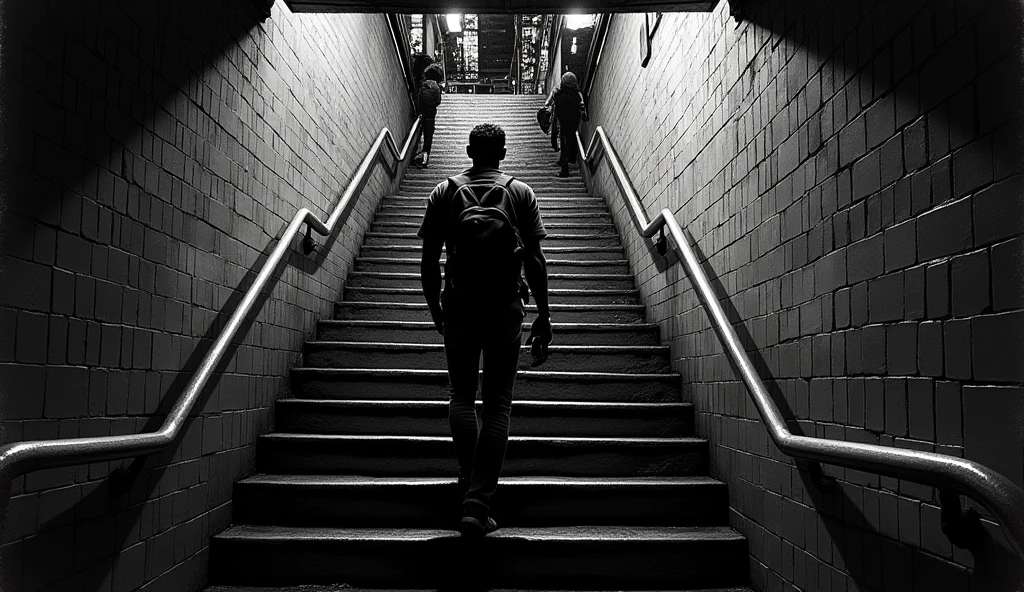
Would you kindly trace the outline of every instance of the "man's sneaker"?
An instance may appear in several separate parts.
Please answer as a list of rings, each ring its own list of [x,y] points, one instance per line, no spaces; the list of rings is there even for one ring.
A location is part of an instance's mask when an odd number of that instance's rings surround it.
[[[471,537],[482,537],[489,533],[493,532],[499,528],[497,524],[492,517],[486,517],[485,521],[481,521],[478,517],[470,515],[466,515],[461,519],[459,530],[462,536]]]
[[[427,168],[429,164],[429,152],[423,152],[422,157],[420,165],[421,168]]]

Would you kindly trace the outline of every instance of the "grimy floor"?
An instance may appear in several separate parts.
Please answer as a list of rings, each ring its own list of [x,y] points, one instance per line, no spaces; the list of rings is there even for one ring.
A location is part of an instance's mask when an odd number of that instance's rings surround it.
[[[660,345],[658,327],[647,323],[604,198],[588,195],[577,168],[570,179],[556,179],[556,155],[533,119],[543,97],[447,95],[441,107],[430,168],[409,168],[399,194],[383,200],[333,318],[320,323],[316,340],[306,344],[304,367],[293,370],[293,396],[277,403],[277,432],[262,437],[258,445],[258,473],[235,486],[233,525],[212,540],[211,581],[219,592],[243,586],[347,585],[372,588],[699,589],[734,590],[748,581],[747,541],[727,525],[726,485],[707,476],[707,442],[693,436],[693,409],[680,401],[681,376],[671,373],[667,347]],[[521,358],[508,454],[495,513],[501,529],[477,544],[458,537],[459,498],[455,491],[456,464],[447,430],[447,383],[442,346],[423,303],[418,272],[420,241],[415,237],[428,192],[438,181],[469,166],[464,148],[471,126],[486,121],[502,124],[509,140],[505,170],[535,187],[549,236],[543,244],[548,258],[555,340],[548,363],[531,370],[527,349]]]

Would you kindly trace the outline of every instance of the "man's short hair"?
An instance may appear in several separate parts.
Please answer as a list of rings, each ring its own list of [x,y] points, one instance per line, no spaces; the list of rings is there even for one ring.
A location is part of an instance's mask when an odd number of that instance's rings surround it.
[[[500,126],[495,124],[486,123],[475,126],[471,132],[469,138],[469,145],[477,153],[477,158],[486,159],[490,157],[496,158],[500,158],[501,152],[505,147],[505,132]]]

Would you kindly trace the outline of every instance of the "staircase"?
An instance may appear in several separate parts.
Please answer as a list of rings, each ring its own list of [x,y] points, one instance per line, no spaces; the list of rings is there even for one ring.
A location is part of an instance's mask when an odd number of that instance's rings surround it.
[[[644,323],[644,312],[604,199],[589,196],[576,168],[569,179],[555,179],[557,157],[533,119],[543,97],[446,95],[440,110],[430,168],[408,170],[398,195],[384,198],[332,319],[319,323],[317,340],[306,343],[304,367],[293,370],[293,397],[276,403],[277,432],[261,437],[257,449],[257,474],[235,485],[234,525],[212,539],[210,572],[215,591],[245,590],[244,586],[340,585],[367,588],[519,589],[744,590],[748,572],[747,541],[727,525],[726,485],[708,477],[708,442],[693,436],[693,408],[680,400],[680,376],[671,372],[668,348],[660,344],[657,325]],[[507,457],[494,511],[501,529],[479,542],[468,542],[455,531],[461,511],[456,485],[457,465],[447,429],[447,380],[441,339],[434,330],[420,290],[418,229],[427,195],[437,182],[470,166],[464,149],[472,125],[488,120],[503,125],[509,141],[504,169],[535,188],[549,237],[543,243],[548,262],[555,340],[545,365],[532,370],[527,347],[521,358]],[[527,324],[536,310],[528,307]]]

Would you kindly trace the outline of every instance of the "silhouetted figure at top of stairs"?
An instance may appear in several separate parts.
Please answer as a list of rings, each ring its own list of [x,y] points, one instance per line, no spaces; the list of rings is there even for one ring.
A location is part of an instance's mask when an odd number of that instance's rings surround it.
[[[658,327],[644,322],[644,311],[604,198],[589,196],[579,175],[556,180],[557,157],[534,121],[544,96],[446,95],[439,110],[429,169],[409,168],[398,194],[384,198],[332,319],[319,322],[317,340],[306,343],[304,367],[293,370],[293,397],[277,401],[276,432],[259,438],[256,475],[237,483],[233,505],[235,525],[212,539],[210,578],[220,592],[235,586],[284,586],[304,584],[344,584],[362,588],[489,589],[736,590],[748,581],[747,541],[727,525],[728,497],[724,483],[708,477],[708,442],[693,436],[693,408],[680,400],[681,377],[671,372],[668,347],[660,345]],[[520,357],[506,461],[493,509],[502,528],[481,540],[467,541],[456,531],[461,513],[457,463],[448,430],[448,391],[443,348],[423,300],[419,274],[421,240],[416,237],[428,194],[437,182],[470,166],[464,149],[470,129],[479,122],[497,122],[506,130],[509,150],[503,169],[530,184],[537,193],[548,237],[544,240],[555,338],[547,363],[533,370],[529,354]]]

